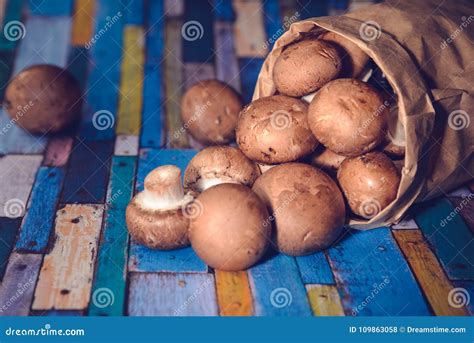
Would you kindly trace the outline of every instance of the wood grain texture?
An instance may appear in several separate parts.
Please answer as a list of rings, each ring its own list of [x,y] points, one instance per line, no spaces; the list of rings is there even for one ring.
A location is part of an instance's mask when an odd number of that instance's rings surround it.
[[[433,248],[434,251],[451,280],[474,280],[474,233],[467,226],[459,213],[462,210],[460,206],[454,208],[448,199],[441,198],[422,204],[415,213],[415,220]],[[470,202],[466,198],[466,202]]]
[[[404,230],[402,231],[394,231],[393,233],[410,266],[413,271],[424,294],[431,306],[435,315],[442,316],[468,315],[467,309],[462,308],[455,308],[449,304],[449,293],[454,287],[448,279],[436,257],[430,249],[422,234],[419,230]]]
[[[221,316],[251,316],[253,313],[253,302],[248,279],[247,272],[243,271],[239,272],[229,272],[219,271],[215,271],[217,297],[219,308],[219,312]]]
[[[183,63],[213,63],[214,57],[213,14],[213,6],[212,1],[205,1],[185,0],[185,8],[183,22],[183,27],[181,28],[183,49]]]
[[[0,184],[0,217],[19,217],[24,215],[26,206],[35,178],[36,173],[41,163],[42,156],[35,156],[7,155],[0,158],[0,180],[3,180]]]
[[[135,135],[118,135],[116,138],[114,150],[114,155],[119,156],[137,156],[139,148],[139,136]]]
[[[332,285],[306,285],[308,296],[313,313],[316,316],[344,316],[344,310],[342,306],[339,294],[336,286]]]
[[[238,0],[234,0],[233,5],[236,15],[236,19],[234,29],[236,55],[239,57],[256,57],[265,58],[268,51],[266,47],[266,34],[264,30],[263,15],[263,3],[259,0],[252,1]]]
[[[43,256],[38,254],[24,254],[12,253],[10,257],[4,280],[0,285],[0,312],[0,316],[25,316],[29,315],[30,310],[38,274],[41,264]]]
[[[264,60],[259,58],[240,58],[239,61],[240,74],[242,94],[243,101],[247,104],[251,102],[252,100],[256,82],[258,78],[259,73],[263,64]]]
[[[139,135],[140,131],[142,107],[143,100],[142,96],[143,92],[144,64],[144,32],[142,26],[127,25],[124,30],[124,51],[122,60],[119,103],[116,130],[116,134],[133,135]]]
[[[171,274],[163,273],[132,273],[130,283],[128,310],[129,315],[134,316],[216,316],[218,313],[215,288],[213,275],[209,274],[183,274],[175,273]]]
[[[352,232],[336,245],[329,249],[328,256],[341,296],[342,304],[347,315],[374,316],[430,315],[430,311],[421,291],[409,267],[388,228],[372,229],[374,230]]]
[[[136,158],[128,156],[115,156],[112,161],[111,176],[108,188],[108,194],[106,204],[105,222],[98,252],[98,259],[92,291],[92,298],[89,308],[89,315],[123,315],[125,306],[126,292],[127,259],[128,255],[128,233],[125,221],[125,209],[133,194],[133,182],[135,174],[135,170]],[[104,302],[108,297],[100,298],[108,295],[113,294],[113,301]]]
[[[10,218],[0,217],[0,282],[5,274],[10,254],[12,250],[15,243],[16,236],[20,226],[22,218]]]
[[[294,257],[279,254],[267,258],[248,270],[249,278],[252,292],[254,299],[255,315],[260,316],[310,316],[311,312],[305,288],[301,279]]]
[[[18,240],[16,244],[15,249],[19,251],[33,253],[45,253],[53,225],[58,199],[61,189],[64,176],[64,169],[55,167],[40,167],[35,180],[27,208],[27,212],[24,218]]]
[[[73,143],[73,138],[68,136],[57,136],[51,138],[48,143],[44,158],[43,165],[51,167],[61,167],[66,165],[68,161],[71,151]]]
[[[184,64],[184,89],[187,89],[200,81],[212,79],[216,78],[215,74],[214,65],[210,63],[195,63],[189,62]]]
[[[93,28],[94,24],[93,22],[95,7],[95,0],[75,0],[74,5],[74,10],[72,32],[71,44],[74,46],[84,46],[89,43],[93,33]]]
[[[3,21],[1,22],[2,26],[1,25],[2,30],[2,34],[0,34],[0,50],[14,50],[20,40],[11,40],[7,39],[3,33],[4,27],[8,22],[16,21],[20,21],[23,4],[23,0],[9,0],[4,4],[4,8]],[[11,31],[12,35],[11,36],[15,38],[17,37],[17,33]]]
[[[335,284],[334,278],[329,264],[324,252],[319,252],[311,255],[296,257],[296,259],[303,283],[308,284]]]
[[[29,5],[29,9],[32,15],[39,16],[70,16],[72,12],[73,8],[73,4],[74,0],[28,0]]]
[[[55,243],[53,249],[44,258],[36,288],[32,309],[36,310],[63,309],[78,310],[85,309],[88,305],[90,294],[98,241],[102,221],[103,207],[98,205],[67,205],[58,211],[55,224]]]
[[[240,77],[240,71],[238,62],[235,54],[233,24],[228,22],[215,22],[214,25],[215,47],[215,57],[216,75],[218,79],[223,81],[233,87],[236,91],[240,92],[241,88]]]

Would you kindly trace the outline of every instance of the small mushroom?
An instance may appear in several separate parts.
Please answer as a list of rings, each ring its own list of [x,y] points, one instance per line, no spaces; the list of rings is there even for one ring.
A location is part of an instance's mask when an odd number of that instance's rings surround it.
[[[238,184],[225,183],[214,186],[206,190],[198,196],[196,202],[200,204],[202,211],[200,215],[191,219],[189,232],[191,244],[197,255],[213,268],[221,270],[232,271],[244,270],[256,263],[264,254],[270,239],[271,231],[271,225],[266,225],[268,218],[268,213],[265,206],[255,193],[245,186]]]
[[[189,163],[185,171],[184,182],[184,187],[197,192],[201,192],[210,187],[222,183],[239,183],[251,187],[255,180],[260,174],[260,170],[255,162],[249,160],[238,148],[226,146],[213,146],[201,150]]]
[[[385,136],[389,106],[378,91],[364,82],[354,79],[338,79],[328,83],[317,92],[309,107],[308,114],[309,125],[313,133],[320,142],[329,149],[338,154],[346,156],[357,156],[372,150],[381,143]]]
[[[156,168],[146,176],[144,184],[144,190],[136,195],[128,205],[126,211],[126,222],[130,235],[138,242],[151,248],[166,250],[176,249],[189,245],[188,233],[189,217],[186,213],[185,209],[187,205],[193,201],[193,196],[189,194],[185,194],[181,182],[181,172],[179,168],[172,165],[167,165]]]
[[[294,97],[301,97],[310,93],[318,89],[328,82],[336,78],[340,72],[342,64],[340,55],[336,48],[330,43],[324,41],[313,39],[307,39],[292,44],[285,48],[281,54],[276,60],[273,71],[273,79],[275,86],[279,93]]]
[[[372,152],[357,157],[345,159],[339,168],[337,177],[340,185],[351,209],[354,213],[367,219],[374,217],[387,206],[396,198],[400,179],[400,174],[397,168],[394,164],[384,153],[378,152]]]
[[[12,119],[24,129],[34,134],[38,134],[55,133],[69,126],[79,118],[81,102],[81,92],[78,83],[71,74],[62,68],[52,65],[35,65],[22,70],[9,83],[6,89],[5,94],[4,106],[7,112]]]
[[[199,82],[188,89],[183,96],[181,104],[181,116],[185,127],[192,136],[202,143],[207,144],[225,144],[235,139],[235,128],[242,105],[239,95],[229,85],[217,80],[207,80]]]
[[[296,160],[312,152],[318,143],[312,134],[308,126],[307,115],[308,105],[301,100],[281,95],[276,95],[258,99],[249,104],[242,110],[236,130],[237,143],[242,151],[249,159],[265,164],[275,164],[292,161]]]
[[[342,231],[345,218],[345,206],[342,194],[335,182],[323,172],[309,165],[300,163],[287,163],[273,167],[257,179],[252,188],[263,201],[271,214],[271,218],[275,228],[274,240],[280,252],[294,256],[310,254],[328,247],[338,238]]]
[[[320,146],[315,153],[311,156],[310,163],[312,165],[319,168],[331,173],[337,171],[337,170],[346,157],[342,155],[337,154],[326,148]]]

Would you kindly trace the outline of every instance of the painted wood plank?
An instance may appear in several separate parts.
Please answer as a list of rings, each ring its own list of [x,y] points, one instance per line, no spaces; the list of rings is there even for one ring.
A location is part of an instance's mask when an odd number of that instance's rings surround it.
[[[23,0],[9,0],[6,4],[2,22],[0,22],[1,26],[0,43],[0,50],[13,50],[17,46],[18,42],[26,36],[25,30],[23,26],[18,23],[20,21],[23,3]],[[10,33],[8,37],[4,34],[5,30]],[[10,23],[9,27],[5,26]]]
[[[0,308],[0,316],[25,316],[29,315],[31,305],[36,282],[43,256],[38,254],[24,254],[12,253],[9,262],[3,282],[0,285],[0,304],[3,304]]]
[[[279,2],[277,1],[265,1],[263,4],[264,20],[265,28],[267,39],[265,43],[268,46],[269,52],[272,48],[274,43],[282,34],[286,29],[281,18]],[[284,23],[288,23],[288,18],[286,18]]]
[[[87,78],[89,71],[89,65],[90,61],[89,56],[89,50],[83,47],[77,46],[70,48],[67,69],[71,74],[78,82],[80,87],[84,94],[87,92],[86,88]]]
[[[240,75],[241,81],[241,91],[243,99],[246,104],[250,103],[252,100],[256,82],[262,66],[264,61],[263,59],[257,58],[240,58],[239,61],[239,66],[241,71]]]
[[[7,155],[0,158],[0,180],[2,180],[0,187],[0,217],[18,217],[23,216],[31,189],[34,182],[36,173],[41,163],[42,156],[33,156]]]
[[[253,302],[248,279],[247,272],[243,271],[237,272],[229,272],[219,271],[215,270],[216,287],[220,316],[251,316],[253,313]]]
[[[235,13],[233,9],[232,2],[232,0],[214,0],[213,3],[213,8],[214,16],[216,21],[222,21],[233,22],[235,19]]]
[[[57,212],[55,227],[56,240],[52,251],[45,256],[40,272],[32,306],[33,310],[64,309],[79,310],[87,307],[89,300],[98,241],[102,221],[103,207],[98,205],[67,205]]]
[[[130,284],[128,311],[129,315],[134,316],[215,316],[218,314],[214,278],[212,274],[188,274],[146,273],[132,273]]]
[[[313,313],[316,316],[345,316],[344,311],[341,302],[339,294],[336,286],[332,285],[307,285],[306,288],[308,293],[308,297],[310,302]]]
[[[215,57],[216,75],[218,79],[225,82],[231,86],[240,93],[241,88],[240,77],[240,71],[238,62],[235,54],[233,24],[226,22],[215,22],[214,26],[215,48]]]
[[[15,50],[4,50],[0,52],[0,103],[3,103],[4,94],[13,70],[13,67],[15,55]]]
[[[89,309],[89,315],[123,315],[125,304],[128,248],[128,233],[125,221],[125,209],[133,194],[133,185],[135,173],[135,168],[136,158],[128,156],[115,156],[112,161],[111,176],[108,188],[108,194],[106,205],[105,223],[99,247],[98,256],[98,261],[91,295],[91,299]]]
[[[301,279],[294,257],[278,254],[267,258],[248,270],[249,279],[252,292],[254,299],[255,315],[260,316],[310,316],[311,312],[305,288]]]
[[[183,23],[181,30],[182,35],[183,53],[183,63],[213,63],[214,57],[213,14],[213,4],[209,1],[205,1],[185,0],[185,9]]]
[[[183,0],[164,0],[164,5],[165,15],[170,18],[174,18],[181,17],[184,13],[184,7],[185,5]]]
[[[238,0],[233,0],[233,5],[236,15],[236,19],[234,29],[236,55],[239,57],[257,57],[264,58],[268,52],[268,50],[265,43],[267,38],[264,28],[263,11],[263,3],[259,0],[252,1]]]
[[[144,32],[141,26],[127,25],[124,30],[124,52],[122,60],[122,71],[121,76],[118,115],[116,129],[116,134],[134,135],[138,135],[140,131],[142,105],[143,81],[144,75],[143,71],[144,63]]]
[[[461,215],[461,216],[472,232],[474,233],[474,205],[473,196],[469,194],[469,197],[459,198],[461,197],[450,197],[449,199],[454,208],[458,208]],[[470,199],[472,200],[467,200]]]
[[[186,63],[184,66],[184,90],[199,82],[205,80],[214,79],[216,78],[215,73],[214,66],[209,63]]]
[[[393,231],[393,234],[397,241],[420,285],[435,315],[442,316],[469,315],[465,308],[456,308],[450,305],[449,300],[449,293],[454,287],[448,279],[436,257],[430,249],[420,230]]]
[[[324,16],[328,15],[328,0],[310,1],[312,0],[300,0],[296,2],[298,3],[297,10],[301,16],[300,20],[307,19],[307,18]]]
[[[72,32],[71,44],[74,46],[84,46],[89,43],[92,37],[94,24],[93,21],[95,9],[95,0],[75,0],[74,5],[74,10]]]
[[[12,250],[15,243],[15,239],[21,223],[21,218],[12,218],[0,217],[0,282],[5,274],[10,254]]]
[[[124,15],[126,23],[126,24],[133,25],[143,25],[144,21],[144,0],[126,0],[124,4]]]
[[[163,72],[161,68],[161,63],[163,62],[164,40],[164,9],[162,0],[148,2],[148,7],[146,12],[148,25],[146,31],[145,39],[146,45],[146,50],[144,74],[144,82],[143,107],[140,143],[141,147],[152,148],[158,148],[162,146],[164,137],[163,132],[163,123],[164,119],[163,115]]]
[[[45,253],[53,225],[58,199],[61,189],[64,176],[64,169],[56,167],[40,167],[35,180],[29,201],[26,214],[23,220],[18,240],[16,244],[15,249],[22,252],[37,253]]]
[[[66,136],[55,136],[50,139],[46,150],[43,162],[43,166],[56,167],[61,167],[66,165],[68,161],[72,148],[73,142],[73,138]]]
[[[139,137],[135,135],[118,135],[116,138],[114,151],[114,155],[119,156],[137,156],[139,148]]]
[[[324,252],[319,252],[310,255],[297,257],[296,259],[303,283],[308,284],[335,284],[334,278],[328,261]]]
[[[422,204],[415,212],[415,220],[432,246],[434,251],[447,273],[449,278],[453,280],[474,280],[474,234],[466,225],[459,214],[460,210],[459,206],[455,209],[447,198],[433,200],[433,201]]]
[[[430,311],[425,301],[422,293],[404,258],[388,228],[381,228],[365,231],[351,232],[338,244],[329,249],[328,256],[341,296],[342,304],[347,315],[401,316],[406,315],[429,315]]]
[[[0,26],[3,27],[3,21],[5,14],[7,2],[7,0],[0,0]]]
[[[180,103],[182,95],[183,74],[181,32],[182,23],[180,20],[172,19],[166,22],[165,27],[165,61],[164,65],[165,71],[165,99],[167,138],[167,147],[178,148],[183,148],[188,146],[187,135],[182,134],[176,136],[172,133],[179,132],[183,127],[183,123],[180,114]]]
[[[70,16],[72,12],[73,8],[73,0],[29,0],[29,9],[32,15],[43,16]]]
[[[113,142],[107,141],[83,141],[77,140],[74,144],[65,178],[64,185],[60,199],[60,203],[104,203],[109,173],[110,160],[113,153]]]

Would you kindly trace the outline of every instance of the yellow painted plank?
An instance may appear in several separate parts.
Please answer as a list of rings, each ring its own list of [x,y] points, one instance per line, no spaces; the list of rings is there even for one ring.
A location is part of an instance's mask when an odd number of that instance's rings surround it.
[[[140,135],[141,115],[143,103],[144,62],[144,29],[140,26],[131,25],[124,28],[124,49],[121,68],[120,93],[117,124],[116,129],[116,134],[133,135]]]
[[[217,293],[220,315],[225,316],[249,316],[253,314],[253,309],[252,298],[247,273],[243,271],[241,272],[229,272],[219,271],[215,270]]]
[[[94,27],[95,0],[75,0],[74,13],[73,18],[72,33],[71,44],[74,46],[84,46],[90,42],[92,35]]]
[[[392,232],[396,239],[419,283],[423,291],[435,314],[441,316],[453,316],[457,315],[464,316],[469,315],[467,310],[464,307],[458,308],[451,298],[453,294],[449,292],[454,288],[448,279],[436,257],[429,247],[420,230],[398,230]]]
[[[308,296],[312,310],[315,316],[345,316],[337,288],[333,285],[306,285]]]
[[[85,309],[89,301],[94,268],[102,219],[103,207],[98,205],[67,205],[56,213],[55,233],[56,237],[52,251],[45,256],[41,269],[32,307],[33,310],[65,309],[76,310]]]
[[[234,30],[236,57],[266,57],[267,53],[266,44],[266,34],[264,30],[263,11],[262,1],[258,0],[253,1],[239,0],[233,0],[233,4],[236,15]]]

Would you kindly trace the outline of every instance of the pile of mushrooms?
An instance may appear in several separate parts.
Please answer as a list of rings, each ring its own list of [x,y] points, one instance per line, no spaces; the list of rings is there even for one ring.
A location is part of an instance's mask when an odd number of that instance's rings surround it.
[[[341,237],[344,225],[350,217],[373,218],[396,198],[401,174],[390,157],[401,160],[404,154],[402,131],[396,119],[396,111],[382,91],[362,80],[370,62],[370,57],[354,43],[334,33],[327,32],[317,37],[305,38],[284,48],[274,65],[273,78],[276,94],[258,99],[243,107],[239,95],[229,86],[217,80],[202,81],[188,89],[182,100],[182,117],[188,131],[195,139],[208,146],[195,155],[185,170],[183,184],[178,167],[162,166],[152,171],[145,180],[145,190],[135,196],[128,207],[126,219],[130,233],[135,240],[152,248],[171,249],[182,247],[190,243],[197,254],[212,268],[231,271],[246,269],[258,262],[269,247],[292,256],[306,255],[328,248]]]

